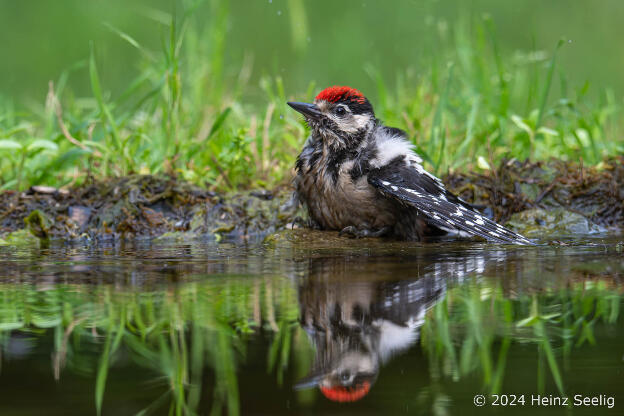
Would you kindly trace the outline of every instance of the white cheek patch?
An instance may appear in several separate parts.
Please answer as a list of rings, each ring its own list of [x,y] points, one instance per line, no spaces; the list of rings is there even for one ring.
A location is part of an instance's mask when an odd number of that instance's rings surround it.
[[[354,134],[362,130],[366,129],[371,121],[371,119],[369,115],[360,114],[347,116],[348,117],[340,117],[336,115],[332,114],[326,115],[338,126],[340,130],[346,133],[350,134]]]
[[[370,122],[370,115],[358,114],[353,116],[354,123],[357,127],[359,131],[360,130],[366,128]]]

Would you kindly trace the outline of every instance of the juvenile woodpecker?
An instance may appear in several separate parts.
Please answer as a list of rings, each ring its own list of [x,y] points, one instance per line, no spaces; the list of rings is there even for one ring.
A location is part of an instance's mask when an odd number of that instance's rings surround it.
[[[343,234],[361,237],[389,236],[401,239],[421,241],[424,236],[449,233],[477,236],[499,243],[532,244],[528,239],[483,216],[470,205],[445,189],[443,182],[422,167],[422,158],[416,154],[404,131],[383,125],[375,116],[371,103],[359,90],[344,86],[333,86],[320,91],[313,103],[287,102],[290,106],[304,116],[311,132],[296,163],[295,187],[297,196],[307,207],[311,218],[321,229],[338,230]]]
[[[406,351],[419,340],[421,326],[425,323],[426,312],[445,296],[447,283],[458,276],[454,271],[461,271],[465,265],[449,259],[433,264],[423,261],[423,274],[414,279],[394,281],[380,280],[370,280],[370,275],[354,273],[354,268],[370,271],[380,267],[387,271],[389,265],[371,257],[366,257],[351,267],[347,267],[343,257],[310,259],[309,273],[299,287],[300,323],[315,350],[315,357],[310,373],[296,384],[295,389],[318,387],[323,395],[332,401],[347,402],[357,401],[366,396],[375,383],[382,367],[390,362],[391,358]],[[479,264],[471,257],[473,265]]]

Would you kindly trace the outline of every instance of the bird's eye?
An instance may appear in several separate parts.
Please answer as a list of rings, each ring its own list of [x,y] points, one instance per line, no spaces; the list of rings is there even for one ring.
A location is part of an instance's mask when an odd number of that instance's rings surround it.
[[[334,111],[336,115],[341,116],[342,116],[347,113],[346,112],[345,108],[341,106],[337,106]]]
[[[351,373],[347,371],[344,371],[340,373],[340,378],[343,383],[349,382],[351,379]]]

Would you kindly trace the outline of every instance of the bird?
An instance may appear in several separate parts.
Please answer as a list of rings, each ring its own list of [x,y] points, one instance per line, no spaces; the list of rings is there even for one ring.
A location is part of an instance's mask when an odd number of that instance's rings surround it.
[[[443,182],[423,167],[423,159],[416,152],[406,133],[398,128],[385,126],[375,115],[372,104],[359,90],[346,86],[333,86],[324,89],[316,96],[313,103],[287,102],[289,106],[303,115],[310,133],[295,163],[294,193],[295,199],[306,206],[312,225],[321,230],[335,230],[350,237],[388,237],[402,240],[423,241],[429,236],[451,234],[461,236],[479,236],[493,243],[532,245],[531,241],[484,216],[474,207],[446,189]]]
[[[411,279],[388,280],[388,276],[399,276],[391,273],[373,279],[365,273],[353,273],[353,268],[345,267],[345,259],[341,257],[310,258],[305,279],[300,279],[298,287],[300,314],[299,322],[314,349],[314,360],[307,376],[297,381],[293,388],[299,390],[317,387],[328,400],[340,402],[352,402],[360,400],[368,394],[377,380],[383,366],[387,365],[393,358],[408,351],[420,338],[420,328],[424,325],[426,312],[445,297],[448,281],[459,278],[462,270],[466,270],[465,261],[423,262],[423,274]],[[379,268],[388,271],[388,264],[374,257],[367,257],[358,262],[356,268],[369,271]],[[484,264],[482,255],[471,256],[471,265]]]

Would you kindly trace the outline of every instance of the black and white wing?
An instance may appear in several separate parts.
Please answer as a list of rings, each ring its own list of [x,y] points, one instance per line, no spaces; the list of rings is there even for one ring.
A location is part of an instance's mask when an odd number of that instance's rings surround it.
[[[417,209],[427,223],[442,229],[449,229],[460,230],[472,235],[480,236],[488,240],[500,243],[509,243],[526,245],[533,243],[524,237],[483,216],[467,203],[446,190],[442,182],[437,178],[424,170],[417,157],[413,158],[408,155],[404,157],[398,157],[386,165],[370,171],[368,175],[368,182],[385,195],[395,199],[405,205],[411,206]]]

